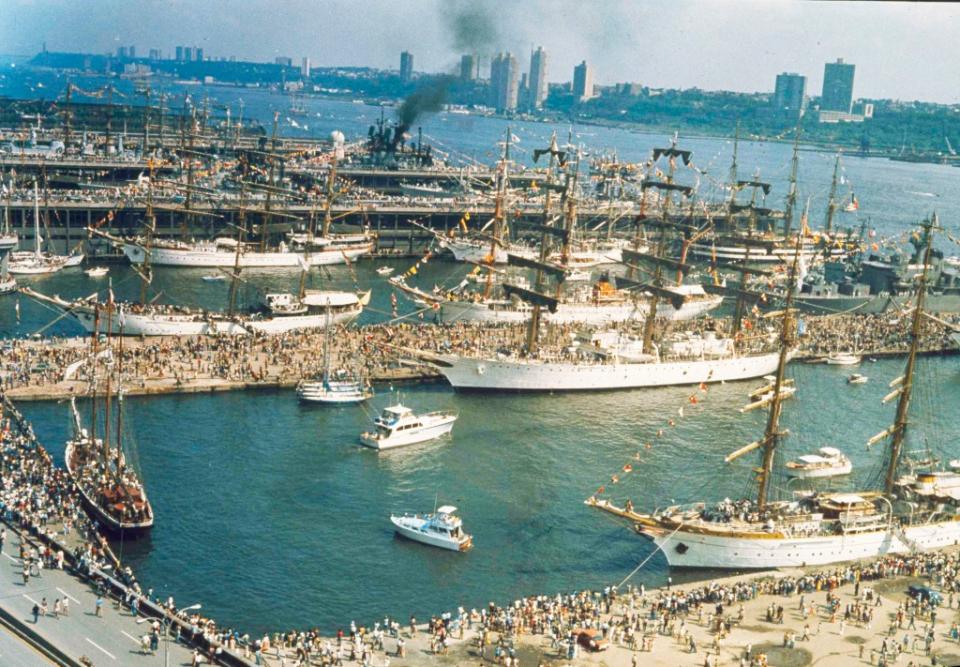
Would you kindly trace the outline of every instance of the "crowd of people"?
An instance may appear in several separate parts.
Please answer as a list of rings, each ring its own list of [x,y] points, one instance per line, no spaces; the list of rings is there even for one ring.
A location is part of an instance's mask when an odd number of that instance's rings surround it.
[[[122,385],[128,392],[160,380],[174,380],[178,386],[199,380],[247,383],[293,383],[320,373],[323,367],[324,334],[320,330],[269,335],[131,339],[124,341],[121,364],[119,341],[112,341],[114,372],[124,371]],[[331,340],[332,366],[360,373],[374,380],[399,378],[398,369],[417,357],[417,352],[474,355],[514,354],[524,346],[527,333],[525,324],[480,324],[461,323],[437,325],[427,322],[402,322],[350,328],[338,326]],[[909,343],[909,317],[890,315],[837,315],[829,316],[801,316],[799,348],[811,356],[851,350],[851,345],[864,354],[904,351]],[[28,340],[10,339],[0,351],[0,391],[23,387],[48,387],[60,383],[71,364],[90,358],[90,347],[77,339]],[[572,325],[545,326],[540,339],[541,355],[568,356],[576,338],[585,339],[583,329]],[[659,341],[682,332],[698,333],[715,332],[719,336],[731,336],[729,320],[708,318],[690,322],[671,322],[657,332]],[[740,350],[760,351],[776,344],[776,326],[761,320],[741,330]],[[921,343],[923,350],[942,350],[952,347],[947,327],[925,319]],[[85,383],[93,371],[104,380],[105,359],[96,364],[82,363],[72,374],[73,382]],[[622,334],[643,340],[641,324],[620,326]],[[948,321],[960,322],[960,315],[953,315]]]

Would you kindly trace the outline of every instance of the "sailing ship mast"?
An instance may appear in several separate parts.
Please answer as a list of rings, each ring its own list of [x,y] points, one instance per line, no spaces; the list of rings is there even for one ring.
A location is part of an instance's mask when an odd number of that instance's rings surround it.
[[[762,511],[767,503],[773,473],[774,455],[781,439],[786,433],[780,430],[780,422],[783,398],[781,394],[784,383],[786,366],[789,359],[789,350],[793,342],[793,282],[798,270],[799,260],[801,250],[802,236],[799,236],[796,245],[794,258],[788,276],[788,286],[782,318],[778,364],[772,389],[773,393],[770,403],[767,424],[761,444],[762,450],[761,467],[757,470],[758,480],[757,506]]]
[[[550,244],[550,232],[548,228],[552,227],[551,214],[551,205],[552,191],[554,187],[554,170],[558,161],[562,162],[563,153],[558,150],[555,131],[552,135],[550,145],[546,150],[550,154],[545,191],[543,219],[542,223],[544,228],[541,238],[539,261],[544,264],[549,256]],[[532,356],[537,350],[542,307],[539,302],[534,304],[528,327],[526,346],[527,353]],[[544,284],[544,272],[542,268],[538,268],[535,275],[534,290],[538,292],[542,291]],[[534,161],[536,162],[542,154],[542,150],[534,150]]]
[[[937,217],[935,213],[931,218],[922,224],[926,239],[922,270],[917,289],[917,296],[911,326],[911,340],[905,372],[900,383],[895,422],[883,435],[891,436],[888,460],[884,483],[884,493],[889,497],[892,493],[895,485],[897,468],[901,455],[908,422],[909,404],[912,392],[917,353],[919,346],[923,313],[923,305],[926,292],[928,269],[931,260],[932,246],[932,232],[937,226]]]
[[[828,234],[832,231],[833,219],[837,207],[836,198],[836,193],[838,181],[838,175],[840,155],[838,153],[836,157],[831,186],[827,207],[825,225],[824,229]]]
[[[233,317],[235,313],[238,289],[238,285],[240,270],[240,264],[241,250],[246,230],[245,187],[247,175],[247,160],[245,155],[241,155],[240,160],[241,166],[238,220],[234,265],[231,277],[231,282],[229,296],[228,316]]]
[[[260,237],[260,252],[266,252],[266,242],[269,231],[269,226],[272,221],[271,206],[271,200],[272,190],[274,186],[275,168],[275,155],[277,140],[277,132],[279,112],[275,112],[271,137],[271,152],[268,157],[269,163],[269,168],[268,177],[269,185],[266,189],[266,196],[264,210],[262,220],[262,227]]]
[[[156,228],[156,219],[153,207],[154,164],[152,157],[148,162],[148,171],[149,175],[146,210],[146,236],[144,248],[144,260],[140,267],[130,265],[139,276],[141,284],[140,303],[146,306],[147,300],[147,288],[152,281],[151,252],[152,243]]]
[[[508,182],[508,171],[509,151],[511,139],[511,128],[507,126],[502,156],[497,173],[498,177],[493,222],[493,231],[491,241],[490,258],[489,262],[491,266],[496,262],[496,254],[498,246],[504,246],[502,237],[505,233],[506,225],[504,201]],[[484,291],[484,299],[488,299],[492,290],[492,271],[488,270],[487,279]]]
[[[799,142],[802,131],[799,126],[796,131],[791,162],[791,169],[789,179],[789,187],[786,202],[786,208],[784,214],[784,239],[788,240],[791,232],[794,212],[796,206],[797,194],[797,184],[799,161]],[[801,236],[805,234],[805,230],[801,230]]]

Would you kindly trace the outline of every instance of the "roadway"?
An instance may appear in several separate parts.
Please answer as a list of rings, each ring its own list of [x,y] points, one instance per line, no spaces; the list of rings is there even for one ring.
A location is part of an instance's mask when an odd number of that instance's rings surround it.
[[[44,569],[40,577],[31,577],[24,586],[19,555],[19,536],[8,527],[8,538],[0,558],[0,608],[18,622],[75,661],[84,655],[98,667],[105,665],[190,665],[192,651],[174,641],[161,641],[157,654],[143,654],[140,650],[140,637],[148,632],[149,622],[140,623],[127,609],[117,609],[117,602],[105,596],[101,618],[95,615],[96,594],[91,586],[64,571]],[[0,634],[0,665],[43,665],[50,664],[6,631]],[[58,598],[69,598],[69,616],[53,616],[53,603]],[[40,604],[45,597],[48,604],[48,615],[34,622],[32,611],[34,604]],[[165,651],[169,651],[169,663],[165,658]]]

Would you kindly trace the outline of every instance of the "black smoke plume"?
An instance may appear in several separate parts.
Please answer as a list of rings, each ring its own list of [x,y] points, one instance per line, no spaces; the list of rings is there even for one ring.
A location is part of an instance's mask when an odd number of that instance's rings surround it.
[[[453,46],[460,51],[468,53],[481,53],[495,48],[501,40],[494,14],[496,8],[490,4],[476,0],[468,2],[461,0],[455,0],[444,4],[443,17],[449,29]]]
[[[400,136],[409,130],[420,116],[425,113],[440,111],[447,98],[448,90],[454,79],[447,75],[441,75],[430,79],[427,83],[423,84],[404,99],[398,110],[398,122],[397,135]]]

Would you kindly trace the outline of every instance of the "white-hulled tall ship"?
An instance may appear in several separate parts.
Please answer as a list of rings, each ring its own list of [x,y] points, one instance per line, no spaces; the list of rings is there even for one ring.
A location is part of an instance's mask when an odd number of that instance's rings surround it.
[[[79,490],[88,513],[104,528],[111,532],[129,536],[148,531],[154,524],[154,514],[143,484],[135,470],[127,464],[122,448],[122,406],[118,407],[113,438],[115,442],[111,444],[111,423],[114,419],[111,406],[111,368],[106,371],[106,383],[103,438],[97,436],[97,366],[102,356],[112,362],[111,347],[99,353],[97,348],[100,332],[94,330],[91,340],[90,381],[91,389],[91,426],[89,431],[83,427],[75,398],[70,398],[74,430],[73,437],[66,442],[65,457],[66,469]],[[122,346],[121,342],[119,376],[122,382]],[[107,321],[116,316],[107,308]],[[122,396],[122,387],[118,387],[117,396]]]
[[[868,440],[868,445],[887,440],[885,471],[876,488],[864,491],[837,493],[805,493],[786,500],[771,500],[777,448],[783,435],[779,423],[781,404],[778,388],[783,387],[788,345],[793,332],[791,299],[788,293],[774,395],[763,437],[727,456],[727,462],[754,450],[761,450],[761,466],[756,469],[758,488],[757,498],[667,507],[648,514],[635,512],[629,504],[621,509],[607,499],[589,498],[586,503],[629,519],[639,533],[653,541],[672,567],[727,569],[737,570],[825,564],[892,554],[904,554],[953,545],[960,541],[960,473],[902,466],[911,394],[913,390],[927,276],[924,270],[917,284],[917,305],[912,314],[911,343],[904,375],[890,383],[893,390],[884,400],[898,399],[894,423]],[[936,216],[924,223],[929,260],[932,231],[936,224]]]
[[[321,329],[328,325],[345,324],[359,316],[370,297],[370,292],[357,293],[353,292],[305,289],[305,279],[309,266],[310,248],[301,259],[301,278],[299,294],[285,293],[266,294],[260,307],[241,313],[236,308],[237,284],[240,278],[239,253],[236,245],[231,275],[230,306],[228,312],[224,313],[180,306],[152,303],[147,300],[147,289],[152,281],[152,251],[145,254],[146,262],[137,269],[141,282],[140,302],[115,303],[116,315],[109,324],[97,323],[97,310],[104,307],[95,294],[87,298],[68,300],[39,293],[29,288],[20,289],[24,294],[52,305],[68,313],[90,333],[98,326],[110,333],[136,336],[245,335],[256,333],[275,334],[304,329]],[[147,233],[145,247],[150,251],[156,222],[153,211],[151,186],[147,201]],[[244,233],[244,215],[241,202],[241,220],[237,237]],[[110,303],[114,303],[111,290]]]
[[[649,261],[655,263],[652,282],[636,284],[644,294],[628,304],[608,305],[608,312],[620,312],[617,321],[633,319],[637,313],[645,323],[642,340],[630,339],[616,332],[602,332],[591,337],[585,346],[565,351],[554,358],[538,350],[539,325],[543,318],[552,321],[566,303],[544,293],[544,273],[562,280],[564,269],[545,262],[517,262],[538,271],[533,289],[506,286],[525,300],[524,312],[529,315],[528,335],[523,353],[514,355],[435,355],[428,359],[455,388],[473,390],[556,391],[607,390],[718,382],[756,378],[771,373],[777,366],[778,354],[760,350],[749,352],[738,349],[735,338],[718,338],[715,334],[685,335],[666,340],[659,347],[652,342],[656,319],[685,319],[702,314],[719,304],[720,297],[707,298],[700,287],[681,284],[669,287],[663,285],[663,268],[668,267],[683,273],[689,269],[689,265],[625,248],[622,253],[631,262]],[[559,236],[566,244],[575,214],[572,183],[577,179],[575,169],[568,177],[563,193],[566,223],[562,231],[545,224],[541,255],[546,256],[548,236]],[[650,182],[647,187],[660,187],[670,193],[683,187],[672,183],[672,169],[666,183]],[[669,222],[656,222],[661,229],[660,254],[665,246]],[[585,316],[581,311],[579,321],[586,324],[606,320]],[[569,305],[569,309],[598,307],[587,300],[584,304]],[[660,150],[667,155],[679,151],[674,147]],[[668,210],[669,193],[664,210]]]

